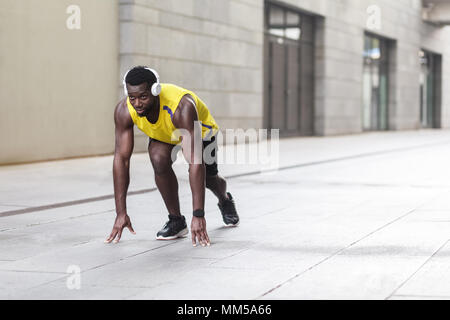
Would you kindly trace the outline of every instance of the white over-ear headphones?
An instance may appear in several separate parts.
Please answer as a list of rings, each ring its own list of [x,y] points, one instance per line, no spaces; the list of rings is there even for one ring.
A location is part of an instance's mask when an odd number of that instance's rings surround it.
[[[156,78],[156,82],[152,85],[151,90],[151,92],[153,96],[157,96],[161,93],[161,89],[160,80],[158,73],[153,69],[147,68],[144,69],[148,70],[154,74]],[[128,92],[126,86],[126,78],[131,69],[129,70],[128,70],[123,79],[123,84],[124,92],[125,96],[128,96]]]

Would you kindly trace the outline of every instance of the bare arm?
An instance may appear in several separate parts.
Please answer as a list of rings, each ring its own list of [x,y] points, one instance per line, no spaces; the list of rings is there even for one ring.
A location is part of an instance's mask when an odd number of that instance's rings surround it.
[[[198,117],[194,102],[189,96],[184,96],[181,101],[173,117],[173,122],[176,128],[181,129],[181,144],[184,157],[189,164],[189,179],[193,197],[193,210],[204,209],[205,179],[205,166],[202,157],[202,145],[201,128],[199,128]]]
[[[129,184],[129,176],[130,160],[134,145],[133,123],[127,111],[120,103],[116,108],[114,115],[115,125],[115,149],[113,165],[114,193],[115,197],[116,211],[117,215],[121,215],[126,214],[126,196]]]
[[[117,242],[120,240],[123,228],[128,227],[131,232],[135,234],[131,224],[130,218],[127,214],[126,205],[126,197],[129,184],[129,176],[130,160],[134,145],[133,123],[124,102],[120,102],[115,110],[114,116],[115,126],[115,150],[113,164],[114,196],[115,196],[116,214],[117,214],[113,229],[110,235],[105,242],[109,243],[117,237],[117,239],[113,242]]]
[[[205,180],[206,176],[205,169],[205,165],[203,161],[203,150],[201,128],[198,122],[198,117],[195,103],[191,96],[187,95],[182,98],[176,111],[173,117],[173,123],[177,129],[181,129],[181,142],[183,154],[189,165],[189,178],[192,194],[193,211],[204,210],[205,194]],[[193,245],[196,245],[196,238],[203,246],[210,243],[206,230],[206,221],[204,217],[195,217],[194,215],[191,226],[192,239]]]

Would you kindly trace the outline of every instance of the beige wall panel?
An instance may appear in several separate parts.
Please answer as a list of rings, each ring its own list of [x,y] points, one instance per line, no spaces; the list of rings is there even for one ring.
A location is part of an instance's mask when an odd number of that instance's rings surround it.
[[[111,0],[78,0],[74,1],[60,0],[1,0],[0,8],[0,164],[25,162],[79,156],[105,154],[113,151],[114,139],[113,110],[117,100],[117,80],[119,76],[118,57],[118,2]],[[69,30],[65,22],[71,15],[66,12],[68,5],[77,4],[81,10],[81,29]]]

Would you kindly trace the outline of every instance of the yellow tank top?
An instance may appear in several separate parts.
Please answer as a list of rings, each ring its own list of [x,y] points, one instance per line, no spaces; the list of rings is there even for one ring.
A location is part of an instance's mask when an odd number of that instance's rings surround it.
[[[202,138],[204,139],[217,133],[219,128],[204,102],[193,92],[175,85],[161,83],[161,92],[159,96],[160,102],[160,107],[159,116],[157,122],[153,124],[148,121],[146,117],[139,117],[137,113],[127,97],[127,107],[134,124],[149,137],[156,140],[175,145],[179,143],[180,139],[176,135],[172,135],[176,129],[172,122],[172,118],[182,97],[188,94],[192,96],[195,102],[199,120],[202,126]]]

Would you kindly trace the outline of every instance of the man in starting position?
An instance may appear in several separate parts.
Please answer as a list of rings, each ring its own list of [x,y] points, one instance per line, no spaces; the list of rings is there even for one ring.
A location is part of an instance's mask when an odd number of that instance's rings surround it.
[[[126,197],[129,184],[129,166],[134,144],[133,126],[135,125],[149,137],[148,151],[155,175],[156,185],[161,194],[169,214],[169,220],[157,234],[158,240],[169,240],[184,236],[188,233],[185,217],[181,215],[178,194],[178,182],[172,166],[174,160],[171,155],[173,148],[181,142],[182,153],[189,164],[189,180],[192,193],[193,215],[191,224],[192,244],[211,245],[206,229],[206,221],[204,215],[205,187],[211,190],[218,199],[223,220],[226,226],[236,226],[239,222],[233,198],[226,188],[226,181],[218,175],[217,162],[217,146],[216,135],[219,128],[204,102],[192,92],[172,84],[160,83],[158,74],[153,70],[146,67],[138,66],[128,71],[123,82],[126,98],[119,102],[114,112],[115,130],[115,149],[113,165],[114,191],[117,216],[111,233],[105,242],[119,242],[124,228],[135,234],[126,208]],[[204,161],[203,152],[199,156],[197,144],[212,151],[209,156],[215,161]]]

